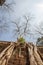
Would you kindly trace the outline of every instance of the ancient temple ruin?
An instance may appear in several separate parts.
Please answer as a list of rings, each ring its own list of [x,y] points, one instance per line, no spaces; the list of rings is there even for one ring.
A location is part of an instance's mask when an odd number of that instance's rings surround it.
[[[42,49],[36,46],[32,43],[28,42],[30,43],[26,43],[25,41],[25,44],[23,44],[19,42],[6,42],[2,41],[4,42],[0,42],[0,65],[43,65],[43,51],[41,54],[40,49]]]

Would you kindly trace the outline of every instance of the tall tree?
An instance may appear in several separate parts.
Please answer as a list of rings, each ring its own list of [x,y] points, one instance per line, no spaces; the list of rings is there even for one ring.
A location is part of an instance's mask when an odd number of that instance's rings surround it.
[[[24,20],[24,22],[20,22],[22,21],[20,19],[12,22],[14,26],[13,33],[15,34],[13,35],[14,37],[17,36],[17,38],[22,37],[29,35],[33,34],[32,33],[30,27],[31,27],[31,23],[30,22],[32,18],[29,14],[28,16],[23,16]]]
[[[37,26],[35,27],[35,31],[36,33],[41,35],[42,37],[43,35],[43,22],[42,22]]]
[[[8,31],[9,26],[8,22],[5,21],[5,19],[1,20],[0,18],[0,33],[2,33]]]
[[[12,10],[12,6],[15,5],[15,1],[13,0],[10,1],[9,0],[0,0],[0,31],[1,33],[4,32],[8,30],[8,27],[9,27],[8,21],[7,21],[8,19],[6,19],[8,16],[10,12],[10,11],[14,11]],[[8,13],[8,15],[6,15]],[[5,11],[7,11],[5,12]],[[2,13],[2,14],[1,14]],[[10,17],[10,16],[9,17]],[[5,20],[6,19],[6,20]]]
[[[9,2],[6,1],[8,0],[0,0],[0,7],[2,8],[3,6],[3,8],[8,10],[12,10],[11,6],[12,8],[12,4],[13,6],[15,4],[14,0],[12,0],[9,4]]]

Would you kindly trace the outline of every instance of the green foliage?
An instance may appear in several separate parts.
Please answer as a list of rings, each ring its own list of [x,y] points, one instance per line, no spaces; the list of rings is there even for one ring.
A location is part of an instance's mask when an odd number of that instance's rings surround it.
[[[38,42],[42,39],[38,38],[37,41]]]
[[[38,37],[36,45],[41,46],[43,45],[43,37],[39,38]]]
[[[18,42],[23,43],[25,43],[25,39],[22,37],[21,36],[18,40]]]
[[[43,40],[43,37],[39,38],[36,40],[39,42]]]

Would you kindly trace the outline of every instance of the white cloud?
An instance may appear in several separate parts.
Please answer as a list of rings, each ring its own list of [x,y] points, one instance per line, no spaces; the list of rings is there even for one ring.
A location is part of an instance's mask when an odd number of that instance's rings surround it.
[[[38,9],[36,10],[43,11],[43,3],[38,3],[34,6]]]

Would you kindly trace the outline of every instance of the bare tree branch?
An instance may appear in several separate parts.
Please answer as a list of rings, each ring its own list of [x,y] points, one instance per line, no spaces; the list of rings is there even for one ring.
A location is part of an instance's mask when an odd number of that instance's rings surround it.
[[[21,20],[20,21],[17,20],[17,21],[14,22],[14,21],[12,22],[15,27],[14,28],[13,33],[14,33],[14,35],[17,35],[18,34],[18,37],[20,36],[20,37],[26,36],[26,35],[32,35],[30,27],[31,26],[30,21],[31,21],[31,17],[28,16],[24,16],[24,20],[26,21],[22,23],[20,26]],[[26,23],[25,22],[26,22]],[[24,25],[23,25],[24,24]],[[16,25],[16,26],[15,25]]]
[[[10,3],[6,3],[6,0],[0,0],[0,7],[2,7],[8,10],[13,11],[11,7],[11,6],[15,4],[14,0]]]
[[[43,36],[43,28],[41,27],[42,25],[37,26],[39,27],[35,26],[35,31],[38,35],[39,34]]]
[[[8,31],[9,26],[7,22],[4,22],[3,24],[3,21],[1,25],[0,23],[0,32],[2,33],[6,31]]]
[[[2,6],[5,2],[7,0],[0,0],[0,6]]]

